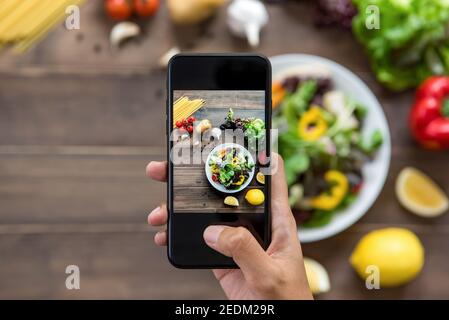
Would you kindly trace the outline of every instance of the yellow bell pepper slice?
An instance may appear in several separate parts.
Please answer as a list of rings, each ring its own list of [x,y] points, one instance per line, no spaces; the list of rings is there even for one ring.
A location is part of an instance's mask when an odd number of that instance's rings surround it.
[[[339,171],[335,170],[330,170],[325,173],[324,179],[329,183],[333,184],[330,189],[326,192],[322,193],[311,200],[311,205],[314,209],[327,210],[325,211],[333,210],[338,207],[347,193],[349,188],[349,183],[347,178],[344,174]]]
[[[298,122],[298,136],[307,141],[316,141],[321,137],[327,132],[328,126],[322,111],[320,107],[316,106],[312,106],[309,110],[304,113]]]
[[[231,184],[238,186],[242,185],[245,180],[245,176],[243,175],[240,175],[239,178],[240,179],[236,182]]]

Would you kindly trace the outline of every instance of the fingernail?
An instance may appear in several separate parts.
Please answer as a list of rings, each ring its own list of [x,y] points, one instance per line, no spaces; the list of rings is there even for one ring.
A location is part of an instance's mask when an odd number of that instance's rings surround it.
[[[153,162],[149,162],[146,167],[146,174],[149,175],[151,163]]]
[[[151,211],[150,216],[161,209],[161,207],[159,206],[157,207]]]
[[[224,227],[225,226],[221,226],[211,225],[213,226],[208,226],[205,230],[203,235],[205,242],[211,245],[215,245],[218,241],[219,236],[222,231],[223,231]]]

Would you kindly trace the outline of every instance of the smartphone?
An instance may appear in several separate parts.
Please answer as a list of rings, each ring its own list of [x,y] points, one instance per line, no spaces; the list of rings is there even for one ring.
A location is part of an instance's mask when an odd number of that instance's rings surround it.
[[[168,175],[167,193],[168,225],[168,258],[173,265],[180,268],[237,268],[233,260],[209,248],[203,240],[203,233],[208,225],[244,226],[250,230],[262,247],[267,248],[270,242],[270,176],[263,173],[269,164],[271,117],[271,64],[265,56],[249,54],[178,54],[171,59],[168,66],[167,85],[167,139]]]

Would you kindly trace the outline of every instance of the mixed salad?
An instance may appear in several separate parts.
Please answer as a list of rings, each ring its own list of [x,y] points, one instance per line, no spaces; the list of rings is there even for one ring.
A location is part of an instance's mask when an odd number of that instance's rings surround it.
[[[333,89],[330,77],[290,76],[281,81],[273,84],[273,126],[279,130],[278,148],[285,161],[285,169],[289,190],[289,201],[298,223],[306,227],[323,226],[330,222],[335,213],[351,204],[355,200],[360,189],[363,185],[362,166],[372,157],[383,142],[383,136],[378,129],[366,136],[362,132],[367,111],[363,106],[349,98],[344,92]]]
[[[223,185],[227,189],[232,190],[239,189],[249,178],[250,174],[254,169],[255,164],[246,151],[246,150],[234,147],[225,147],[221,149],[213,151],[208,164],[212,174],[212,180],[216,183]]]

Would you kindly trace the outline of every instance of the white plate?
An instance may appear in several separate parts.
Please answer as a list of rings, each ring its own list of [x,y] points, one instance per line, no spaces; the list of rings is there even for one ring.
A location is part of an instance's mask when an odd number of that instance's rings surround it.
[[[215,146],[209,154],[205,163],[205,170],[206,176],[210,184],[216,189],[221,192],[226,193],[236,193],[241,191],[245,189],[251,182],[254,176],[255,167],[254,166],[250,172],[249,170],[249,176],[247,180],[237,189],[233,189],[231,190],[227,189],[222,185],[212,180],[212,173],[210,168],[209,163],[211,156],[217,152],[217,150],[220,150],[224,148],[235,148],[243,151],[248,157],[248,161],[254,164],[254,160],[250,152],[245,148],[241,145],[233,143],[226,143]]]
[[[270,58],[272,66],[273,79],[276,79],[288,70],[313,66],[323,66],[331,71],[331,76],[333,84],[335,88],[344,92],[351,98],[365,106],[368,111],[364,126],[363,132],[369,133],[378,128],[382,133],[384,138],[384,142],[377,153],[373,161],[366,163],[363,168],[364,184],[357,199],[351,206],[344,210],[335,214],[331,222],[326,226],[314,228],[299,228],[298,235],[301,242],[312,242],[327,238],[337,234],[348,228],[363,216],[370,208],[376,200],[382,189],[388,173],[391,153],[391,149],[390,134],[387,121],[379,101],[361,79],[344,67],[330,60],[321,57],[301,54],[289,54],[285,55],[275,56]]]

